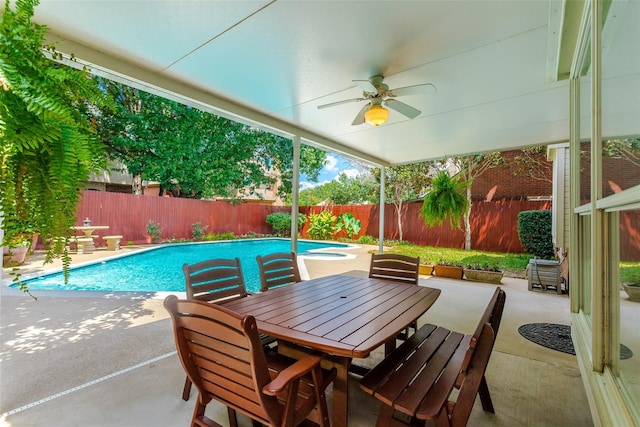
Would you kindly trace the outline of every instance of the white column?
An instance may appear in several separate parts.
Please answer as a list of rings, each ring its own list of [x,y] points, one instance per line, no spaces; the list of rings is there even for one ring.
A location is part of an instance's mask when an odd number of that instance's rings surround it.
[[[384,166],[380,166],[380,190],[379,225],[379,253],[383,253],[384,239],[384,218],[385,196],[385,170]]]
[[[293,162],[292,185],[292,196],[291,215],[292,219],[291,224],[291,251],[297,254],[297,242],[298,220],[299,189],[300,155],[300,137],[296,135],[293,140]]]

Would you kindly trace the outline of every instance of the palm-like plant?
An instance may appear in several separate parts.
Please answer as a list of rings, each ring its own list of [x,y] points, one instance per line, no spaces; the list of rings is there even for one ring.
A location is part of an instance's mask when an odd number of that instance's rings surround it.
[[[4,215],[2,228],[6,231],[2,245],[10,245],[26,228],[40,232],[44,242],[51,237],[52,244],[47,246],[47,262],[61,255],[66,273],[70,260],[65,248],[75,220],[74,214],[80,195],[79,191],[91,172],[97,171],[106,166],[104,146],[97,140],[90,118],[91,114],[110,106],[109,99],[85,70],[79,71],[56,63],[42,54],[46,27],[31,22],[37,0],[18,0],[14,11],[7,0],[0,21],[0,141],[0,179],[3,189],[0,193],[0,211]],[[46,49],[53,56],[60,60],[60,54],[52,48]]]
[[[468,185],[467,181],[461,181],[458,175],[451,177],[447,171],[442,170],[432,180],[431,185],[431,189],[424,197],[420,216],[424,219],[426,225],[431,226],[442,225],[446,220],[452,228],[461,229],[461,219],[467,210],[469,205],[468,201],[464,194]]]

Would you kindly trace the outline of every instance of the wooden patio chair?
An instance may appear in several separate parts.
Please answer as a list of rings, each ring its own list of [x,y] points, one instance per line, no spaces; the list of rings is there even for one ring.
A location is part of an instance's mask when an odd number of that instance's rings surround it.
[[[207,404],[214,399],[227,406],[230,425],[237,427],[236,411],[244,414],[256,422],[271,426],[287,427],[300,425],[310,414],[317,417],[313,420],[323,426],[329,426],[329,420],[325,392],[326,387],[332,382],[336,374],[335,368],[329,371],[321,369],[320,363],[324,356],[317,353],[308,354],[299,360],[290,359],[278,354],[266,354],[261,344],[255,318],[251,315],[241,316],[221,306],[193,300],[180,300],[174,295],[165,298],[164,305],[173,320],[175,340],[180,360],[185,371],[199,392],[192,418],[192,426],[221,426],[204,415]]]
[[[187,298],[216,303],[222,303],[248,296],[245,285],[239,258],[233,259],[213,259],[190,265],[185,263],[183,266],[183,272],[185,277]]]
[[[372,254],[369,273],[369,278],[374,278],[397,281],[407,283],[418,285],[420,260],[419,257],[413,257],[397,254]],[[405,340],[408,338],[411,329],[415,332],[417,329],[417,321],[410,324],[402,333],[398,335],[398,339]]]
[[[294,284],[300,282],[301,278],[298,267],[296,254],[293,252],[288,253],[284,252],[280,253],[275,253],[264,256],[257,256],[257,260],[259,267],[262,292],[266,291],[273,287]]]
[[[239,257],[234,259],[213,259],[190,265],[184,263],[183,270],[185,278],[187,299],[203,301],[210,303],[223,304],[241,298],[247,297],[249,294],[246,290]],[[191,380],[187,377],[185,381],[182,397],[185,401],[189,399],[191,387]],[[261,335],[261,341],[265,349],[277,340],[267,335]]]

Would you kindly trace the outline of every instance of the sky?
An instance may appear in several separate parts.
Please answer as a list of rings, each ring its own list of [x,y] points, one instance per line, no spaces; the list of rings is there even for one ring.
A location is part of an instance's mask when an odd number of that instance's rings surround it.
[[[301,174],[300,179],[300,189],[312,188],[316,186],[324,184],[337,178],[340,173],[344,173],[349,177],[356,177],[360,172],[355,165],[345,158],[342,157],[335,154],[328,153],[326,159],[326,163],[319,175],[318,182],[311,182],[306,175]]]

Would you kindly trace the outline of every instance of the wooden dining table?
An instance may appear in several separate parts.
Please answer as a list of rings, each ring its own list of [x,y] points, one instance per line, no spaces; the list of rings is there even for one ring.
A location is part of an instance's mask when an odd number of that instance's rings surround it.
[[[242,315],[253,314],[261,332],[277,338],[285,348],[287,343],[326,353],[338,371],[333,385],[332,426],[347,426],[348,412],[348,370],[353,358],[366,358],[376,349],[390,342],[395,342],[396,335],[428,310],[440,295],[439,289],[393,281],[342,275],[334,275],[314,279],[256,294],[224,304],[228,308]]]

